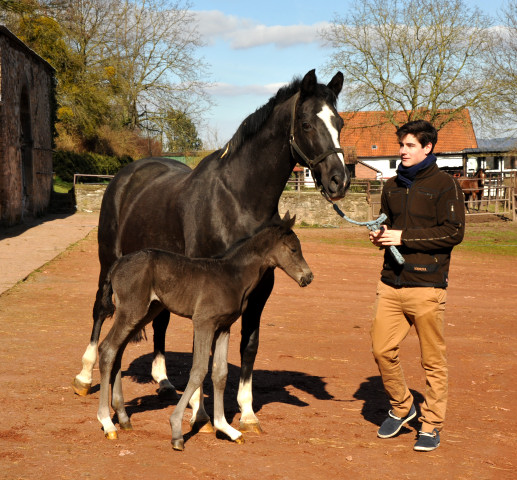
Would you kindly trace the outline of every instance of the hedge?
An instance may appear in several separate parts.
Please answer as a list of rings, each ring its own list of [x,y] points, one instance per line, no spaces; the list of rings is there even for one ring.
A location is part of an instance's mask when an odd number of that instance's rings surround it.
[[[117,157],[97,154],[93,153],[76,153],[68,151],[59,150],[53,152],[53,170],[57,176],[66,182],[73,182],[74,174],[112,175],[114,175],[123,167],[134,160],[129,156]]]

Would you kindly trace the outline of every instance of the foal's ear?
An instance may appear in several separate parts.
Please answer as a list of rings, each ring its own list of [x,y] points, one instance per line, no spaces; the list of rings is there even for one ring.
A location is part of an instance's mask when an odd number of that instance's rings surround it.
[[[332,79],[327,86],[336,96],[337,97],[341,91],[343,85],[344,77],[342,73],[343,72],[338,71],[334,77]]]
[[[316,74],[315,73],[315,69],[310,70],[304,77],[301,84],[301,96],[309,96],[314,94],[316,88],[317,82]]]
[[[295,224],[296,219],[296,215],[294,215],[291,219],[290,214],[290,213],[291,212],[287,211],[282,220],[282,221],[287,227],[291,229]]]

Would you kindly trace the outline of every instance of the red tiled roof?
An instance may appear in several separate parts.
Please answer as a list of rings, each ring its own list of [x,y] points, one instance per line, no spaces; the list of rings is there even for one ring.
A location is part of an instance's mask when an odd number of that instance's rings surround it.
[[[355,147],[358,157],[399,157],[399,151],[398,139],[395,134],[396,130],[395,126],[388,122],[384,112],[373,111],[361,111],[359,112],[340,112],[345,124],[340,136],[340,142],[343,147]],[[459,152],[466,148],[477,148],[477,142],[468,110],[464,110],[463,115],[452,121],[439,130],[437,143],[433,153]],[[396,112],[400,125],[404,123],[404,112]]]

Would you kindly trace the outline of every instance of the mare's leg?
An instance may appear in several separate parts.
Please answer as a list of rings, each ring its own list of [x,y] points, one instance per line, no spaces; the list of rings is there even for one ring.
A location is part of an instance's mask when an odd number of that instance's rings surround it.
[[[83,366],[81,371],[74,379],[72,386],[75,393],[81,396],[87,396],[90,390],[92,382],[92,374],[95,363],[97,359],[97,349],[101,328],[107,315],[101,315],[102,286],[101,288],[100,286],[97,292],[93,310],[93,326],[89,344],[87,347],[85,352],[82,357],[82,362]]]
[[[241,432],[240,432],[227,423],[224,412],[224,392],[226,384],[228,371],[227,363],[228,347],[230,332],[229,330],[221,330],[216,333],[215,346],[213,356],[213,362],[212,379],[214,390],[214,425],[215,429],[220,431],[227,435],[233,441],[240,444],[245,442]]]
[[[167,376],[165,357],[165,337],[170,317],[170,313],[164,309],[153,319],[154,341],[154,357],[152,365],[152,377],[159,384],[158,394],[162,397],[172,399],[177,399],[178,397],[174,385],[172,385]]]
[[[267,270],[262,279],[256,288],[250,295],[248,299],[248,305],[242,316],[242,324],[240,352],[241,354],[241,370],[238,394],[237,399],[241,411],[240,426],[240,430],[244,432],[250,431],[261,434],[262,430],[258,420],[254,413],[252,405],[252,374],[259,343],[259,336],[260,318],[265,304],[271,293],[274,283],[274,270]]]
[[[213,328],[209,325],[204,327],[196,328],[196,323],[194,323],[195,329],[194,339],[193,362],[188,382],[183,394],[170,417],[170,422],[172,433],[172,438],[171,442],[174,450],[184,450],[184,441],[182,433],[182,421],[185,409],[193,394],[202,384],[208,370],[210,351],[214,334]]]

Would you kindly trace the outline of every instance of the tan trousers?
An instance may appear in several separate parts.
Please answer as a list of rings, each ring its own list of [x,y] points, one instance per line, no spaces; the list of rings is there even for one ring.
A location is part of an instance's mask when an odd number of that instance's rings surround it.
[[[422,430],[430,432],[435,428],[441,430],[445,418],[448,389],[448,375],[444,334],[444,312],[447,293],[445,289],[428,287],[394,288],[379,281],[376,298],[376,312],[371,331],[372,343],[372,351],[380,372],[394,414],[399,417],[407,416],[413,402],[413,398],[406,384],[399,358],[400,345],[413,324],[419,339],[421,354],[421,364],[425,372],[426,380],[425,401],[421,408],[422,415],[419,419],[422,423]]]

